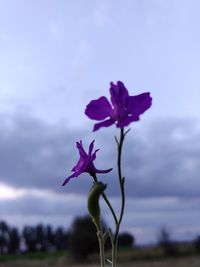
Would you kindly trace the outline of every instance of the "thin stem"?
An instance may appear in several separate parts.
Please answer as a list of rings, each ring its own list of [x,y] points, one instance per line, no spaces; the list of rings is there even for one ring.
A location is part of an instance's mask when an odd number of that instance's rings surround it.
[[[116,225],[118,224],[118,220],[114,210],[105,193],[104,191],[102,194],[102,196],[104,199],[112,214]]]
[[[118,222],[116,226],[113,243],[112,254],[112,267],[116,267],[117,251],[118,239],[119,231],[120,227],[124,212],[125,202],[124,183],[124,178],[122,175],[121,160],[122,154],[122,150],[124,138],[126,133],[124,135],[124,130],[122,127],[120,130],[120,139],[118,145],[118,156],[117,160],[118,174],[120,187],[121,195],[121,207],[120,214]]]
[[[101,263],[101,267],[104,267],[105,265],[105,242],[103,238],[103,236],[102,225],[101,228],[97,233],[99,243],[100,257]],[[104,191],[102,194],[101,194],[103,198],[110,210],[113,216],[115,222],[116,228],[118,224],[118,220],[115,212],[112,206],[105,193]],[[93,174],[92,176],[94,180],[94,182],[98,182],[98,180],[96,174]],[[112,241],[112,248],[114,248],[114,244]],[[113,265],[113,261],[112,259],[112,263]]]
[[[99,244],[100,255],[101,267],[105,267],[105,256],[104,245],[103,234],[102,229],[99,229],[99,231],[97,233]]]
[[[120,137],[119,141],[115,136],[115,139],[117,144],[118,152],[117,165],[119,181],[120,188],[121,194],[121,207],[120,212],[119,219],[118,219],[114,210],[105,193],[103,191],[102,195],[112,214],[115,222],[116,227],[115,230],[114,237],[112,237],[112,233],[110,232],[109,231],[112,245],[112,267],[116,267],[117,253],[118,239],[120,226],[123,218],[124,212],[125,202],[125,198],[124,185],[125,179],[122,175],[121,161],[122,155],[122,149],[125,136],[129,131],[129,130],[124,133],[124,128],[120,128]],[[105,243],[103,239],[102,228],[97,233],[99,241],[100,253],[101,262],[101,266],[105,267],[105,256],[104,247]],[[96,174],[91,175],[93,176],[94,182],[98,182],[98,180]]]
[[[102,194],[102,196],[110,210],[113,216],[115,223],[116,227],[118,223],[118,220],[115,212],[112,206],[105,193],[104,191]],[[95,182],[99,182],[98,181],[96,174],[93,174],[92,176]]]

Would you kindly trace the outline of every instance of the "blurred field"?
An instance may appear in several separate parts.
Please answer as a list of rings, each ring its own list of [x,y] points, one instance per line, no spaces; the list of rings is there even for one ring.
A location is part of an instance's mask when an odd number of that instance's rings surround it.
[[[174,259],[147,261],[140,261],[132,262],[124,264],[120,263],[118,267],[199,267],[200,265],[200,257],[186,257],[178,259]],[[55,261],[49,260],[23,260],[11,261],[3,263],[0,264],[0,267],[70,267],[68,266],[77,267],[98,267],[101,265],[97,264],[85,264],[81,265],[73,264],[67,264],[65,260],[61,258]]]
[[[179,253],[173,257],[167,257],[164,255],[162,250],[158,247],[137,248],[131,249],[124,249],[119,251],[119,263],[118,267],[200,267],[200,254],[198,255],[191,244],[182,244],[178,246]],[[44,253],[40,252],[41,253],[29,253],[17,256],[5,255],[0,255],[0,267],[70,267],[68,266],[77,267],[100,267],[98,255],[92,255],[88,259],[87,263],[79,264],[75,263],[71,258],[70,255],[65,252]],[[106,265],[109,267],[110,264]],[[107,256],[109,257],[109,252]]]

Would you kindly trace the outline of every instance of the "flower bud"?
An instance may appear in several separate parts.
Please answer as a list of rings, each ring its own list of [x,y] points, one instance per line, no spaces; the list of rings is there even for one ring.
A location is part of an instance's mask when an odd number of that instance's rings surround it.
[[[100,196],[103,192],[106,189],[107,185],[102,183],[103,182],[95,182],[91,189],[90,189],[88,197],[88,210],[91,217],[98,230],[100,230],[100,213],[99,200]]]

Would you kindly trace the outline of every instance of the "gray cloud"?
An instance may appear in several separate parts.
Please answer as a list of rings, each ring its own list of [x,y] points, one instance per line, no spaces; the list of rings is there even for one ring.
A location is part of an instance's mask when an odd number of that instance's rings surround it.
[[[2,216],[9,215],[21,216],[19,215],[28,216],[39,216],[43,217],[66,216],[74,217],[75,215],[87,213],[86,199],[80,196],[76,195],[69,195],[64,197],[56,194],[47,193],[42,195],[42,194],[38,195],[37,193],[30,193],[28,190],[25,195],[14,199],[8,199],[0,201],[0,212]]]
[[[200,217],[199,210],[200,198],[188,200],[181,200],[177,198],[166,198],[160,197],[151,199],[143,198],[127,198],[124,220],[122,224],[122,231],[129,230],[134,234],[138,243],[156,242],[158,232],[161,227],[166,226],[172,234],[172,237],[176,239],[189,239],[194,238],[196,234],[200,231],[199,222]],[[59,225],[69,228],[75,216],[82,216],[87,214],[86,202],[87,202],[86,196],[81,196],[76,194],[64,195],[40,191],[33,191],[28,189],[25,195],[12,200],[0,200],[0,209],[1,217],[10,223],[18,226],[21,228],[22,225],[29,224],[33,225],[41,222],[46,224]],[[109,226],[113,226],[113,220],[105,204],[102,207],[102,215]],[[120,204],[120,198],[110,198],[116,211]]]
[[[13,186],[22,187],[49,188],[55,189],[60,187],[66,174],[71,167],[76,157],[74,141],[84,134],[78,132],[74,133],[68,129],[59,125],[49,125],[40,120],[33,117],[29,114],[16,114],[13,118],[1,117],[1,124],[0,129],[1,133],[0,142],[1,151],[0,158],[0,173],[1,181]]]
[[[105,168],[114,167],[113,173],[102,175],[101,179],[108,184],[108,193],[112,195],[118,195],[118,185],[115,165],[116,153],[116,147],[113,137],[114,129],[108,129],[94,134],[85,129],[81,130],[72,130],[61,124],[48,124],[28,114],[17,113],[14,117],[8,117],[1,115],[1,119],[0,132],[1,130],[0,143],[1,150],[0,159],[0,172],[1,182],[17,187],[26,187],[50,189],[60,193],[86,193],[91,184],[91,179],[86,175],[81,175],[78,179],[74,179],[68,186],[62,188],[61,185],[65,177],[70,175],[70,170],[75,164],[78,158],[78,154],[75,145],[75,141],[83,138],[84,144],[88,144],[92,139],[96,139],[96,147],[100,148],[96,162],[97,168]],[[199,170],[200,168],[200,142],[198,137],[200,132],[197,121],[193,120],[173,119],[168,118],[148,123],[147,128],[142,128],[137,124],[128,135],[126,141],[124,148],[123,161],[123,168],[127,186],[126,188],[128,196],[137,197],[172,196],[179,197],[194,197],[199,196],[200,192]]]
[[[128,168],[127,177],[130,177],[131,170],[130,167],[132,166],[133,179],[127,179],[130,184],[127,188],[129,189],[133,188],[133,194],[137,196],[166,196],[189,197],[199,196],[200,192],[199,170],[200,168],[200,145],[198,124],[194,120],[172,119],[164,119],[161,121],[155,121],[149,128],[144,137],[140,148],[134,153],[140,162],[139,164],[134,164],[134,158],[131,165],[130,149],[129,152],[129,156],[127,159],[127,164]]]

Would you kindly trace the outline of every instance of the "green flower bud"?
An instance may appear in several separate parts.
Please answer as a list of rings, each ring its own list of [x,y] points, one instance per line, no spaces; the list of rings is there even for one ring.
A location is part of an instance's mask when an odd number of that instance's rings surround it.
[[[103,182],[95,182],[91,189],[90,189],[88,197],[88,210],[91,217],[98,230],[100,229],[100,213],[99,200],[100,196],[103,192],[106,189],[107,185],[102,183]]]

